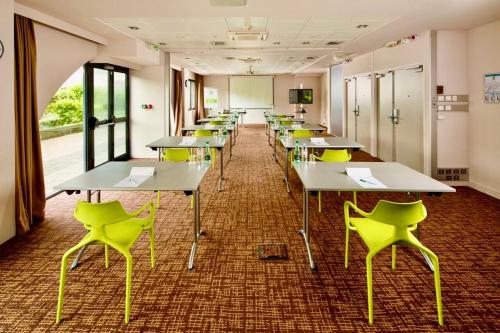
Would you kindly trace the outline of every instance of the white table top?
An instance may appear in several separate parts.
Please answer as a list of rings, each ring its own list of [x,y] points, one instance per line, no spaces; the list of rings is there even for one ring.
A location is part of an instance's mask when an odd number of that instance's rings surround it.
[[[287,138],[281,137],[280,140],[283,145],[286,149],[293,149],[297,140],[301,147],[304,143],[307,148],[319,148],[342,149],[360,149],[364,147],[363,145],[356,142],[350,140],[344,137],[317,137],[322,138],[326,141],[326,144],[316,144],[312,143],[311,138],[293,138],[289,135]]]
[[[339,163],[317,162],[293,162],[293,165],[305,189],[309,191],[372,191],[395,192],[412,192],[416,193],[435,192],[455,192],[455,189],[401,164],[394,162],[355,162]],[[345,173],[346,167],[361,167],[370,168],[373,176],[387,186],[387,188],[377,189],[363,188]]]
[[[296,130],[297,129],[301,129],[315,131],[322,131],[326,129],[325,127],[317,124],[313,124],[305,123],[304,124],[298,125],[296,125],[301,127],[299,128],[300,127],[295,128],[294,126],[279,126],[275,127],[273,125],[272,129],[275,131],[279,131],[280,129],[280,127],[283,127],[283,129],[287,129],[290,131]]]
[[[208,117],[206,118],[202,118],[196,121],[199,123],[207,123],[213,121],[230,122],[236,122],[236,119],[226,118],[218,118],[220,117],[212,118]]]
[[[205,124],[203,125],[194,125],[186,126],[181,129],[181,131],[194,131],[200,129],[210,130],[213,131],[218,131],[221,127],[222,129],[226,128],[229,131],[233,131],[234,127],[234,126],[229,127],[229,128],[224,125],[213,125]]]
[[[192,164],[188,162],[168,162],[146,161],[129,161],[127,162],[110,162],[84,173],[61,184],[56,186],[55,189],[67,191],[84,190],[125,191],[152,191],[156,190],[167,191],[194,191],[198,189],[200,184],[210,167],[210,163]],[[131,167],[155,167],[156,171],[155,175],[151,177],[137,187],[113,187],[119,182],[130,174]]]
[[[191,148],[204,147],[208,141],[211,148],[223,148],[228,139],[228,136],[224,137],[220,137],[208,136],[204,137],[184,136],[165,136],[146,145],[146,146],[155,150],[158,148]],[[187,144],[180,145],[183,139],[184,138],[188,138],[191,140],[195,140],[192,144],[186,145]]]

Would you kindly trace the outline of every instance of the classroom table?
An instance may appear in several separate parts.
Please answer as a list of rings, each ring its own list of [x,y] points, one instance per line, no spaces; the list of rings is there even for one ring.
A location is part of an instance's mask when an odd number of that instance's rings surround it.
[[[225,129],[229,132],[230,146],[230,160],[232,156],[232,148],[235,143],[236,143],[236,139],[234,135],[234,126],[230,126],[230,127],[223,125],[212,125],[206,124],[204,125],[194,125],[186,126],[181,129],[181,133],[183,137],[184,136],[188,133],[193,132],[197,130],[209,130],[213,132],[218,132],[220,128],[221,129]]]
[[[270,134],[271,128],[274,122],[275,117],[270,116],[266,116],[265,119],[266,120],[265,127],[266,134],[268,137],[268,143],[271,147],[272,145],[270,141]],[[305,120],[300,118],[294,118],[290,119],[285,119],[294,123],[302,124],[305,123]]]
[[[277,161],[277,131],[278,133],[282,127],[283,129],[284,130],[289,130],[287,131],[292,132],[295,130],[299,129],[308,130],[314,132],[319,133],[327,129],[323,126],[317,124],[313,124],[303,123],[305,124],[297,125],[293,125],[289,126],[287,125],[283,125],[275,126],[271,127],[274,132],[274,152],[273,156],[275,161]]]
[[[360,149],[364,147],[363,145],[343,137],[319,137],[326,142],[320,144],[312,142],[311,138],[293,138],[289,135],[288,137],[281,137],[280,140],[285,150],[284,165],[284,178],[288,193],[290,190],[288,175],[289,175],[288,166],[289,152],[295,148],[295,143],[298,141],[301,148],[304,144],[308,150],[321,149],[346,149],[350,151],[355,151]],[[309,153],[307,157],[309,159]]]
[[[360,192],[364,191],[369,192],[398,192],[415,193],[417,200],[420,200],[420,193],[438,193],[455,192],[455,189],[417,171],[396,162],[357,162],[335,163],[311,162],[293,162],[293,165],[303,185],[303,227],[299,232],[303,236],[308,255],[309,263],[312,270],[316,268],[313,257],[310,244],[309,219],[309,193],[312,191],[337,191]],[[372,188],[364,188],[359,185],[345,173],[346,167],[355,167],[370,168],[372,175],[377,179],[387,186],[387,188],[374,189]],[[430,269],[433,270],[432,264],[429,258],[423,253],[422,253]]]
[[[87,191],[87,200],[91,202],[92,192],[98,192],[98,202],[100,202],[100,191],[179,191],[192,192],[194,198],[193,241],[188,262],[188,269],[191,270],[194,266],[194,259],[199,239],[201,234],[200,207],[200,185],[203,179],[210,167],[210,163],[194,163],[184,162],[172,163],[145,161],[129,161],[125,162],[109,162],[69,180],[55,187],[55,189],[65,191],[69,194],[82,191]],[[115,187],[117,183],[129,176],[132,167],[155,167],[155,174],[151,177],[136,187]],[[76,267],[85,247],[78,255],[72,265],[72,269]]]
[[[202,118],[197,120],[197,123],[202,124],[207,124],[211,122],[212,121],[217,121],[227,123],[231,123],[233,127],[234,125],[235,130],[235,134],[238,135],[238,127],[239,127],[237,118],[224,118],[218,117],[214,118],[210,117],[205,117],[207,118]]]
[[[222,190],[223,182],[223,171],[224,167],[223,158],[223,149],[227,141],[228,136],[221,136],[223,137],[215,136],[210,137],[176,136],[166,136],[145,145],[155,151],[158,151],[158,160],[162,162],[163,150],[167,148],[200,148],[205,147],[207,142],[208,142],[210,148],[216,148],[220,153],[220,167],[219,190],[220,192]],[[194,142],[187,142],[185,138],[194,139]]]

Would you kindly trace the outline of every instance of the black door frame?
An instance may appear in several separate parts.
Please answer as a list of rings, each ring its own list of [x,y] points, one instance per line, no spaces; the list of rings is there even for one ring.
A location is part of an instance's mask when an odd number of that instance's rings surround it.
[[[128,68],[108,64],[98,63],[86,63],[84,67],[84,135],[85,141],[84,145],[85,163],[85,172],[99,166],[95,164],[94,137],[94,128],[101,126],[108,126],[108,160],[102,164],[109,162],[107,161],[126,160],[130,159],[130,108],[129,79],[129,72]],[[108,119],[98,121],[94,116],[94,69],[108,70]],[[124,73],[126,78],[125,83],[126,104],[125,102],[125,117],[115,118],[114,113],[114,72]],[[120,156],[114,157],[114,129],[115,123],[125,122],[126,134],[126,152]]]

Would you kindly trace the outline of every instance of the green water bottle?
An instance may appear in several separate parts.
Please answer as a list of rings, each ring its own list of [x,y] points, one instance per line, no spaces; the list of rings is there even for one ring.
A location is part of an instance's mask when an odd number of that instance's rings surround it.
[[[210,147],[209,142],[208,140],[205,144],[205,154],[204,158],[206,162],[209,162],[211,158],[210,155]]]
[[[298,139],[295,143],[295,146],[293,156],[295,161],[298,162],[300,161],[300,147]]]

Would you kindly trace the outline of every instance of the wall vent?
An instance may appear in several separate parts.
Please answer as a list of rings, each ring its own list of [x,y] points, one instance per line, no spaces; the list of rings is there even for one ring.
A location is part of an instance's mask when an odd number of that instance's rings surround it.
[[[211,43],[213,44],[212,45],[217,47],[217,46],[221,47],[219,46],[224,46],[225,44],[225,42],[223,41],[215,41]]]

